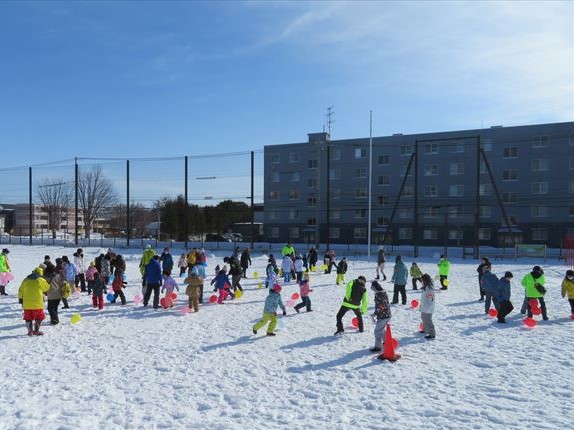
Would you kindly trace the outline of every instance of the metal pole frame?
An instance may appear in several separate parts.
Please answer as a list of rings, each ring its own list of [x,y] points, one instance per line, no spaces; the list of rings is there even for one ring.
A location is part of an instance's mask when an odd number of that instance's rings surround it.
[[[250,246],[253,251],[254,247],[254,151],[251,151],[251,172],[250,195],[250,206],[251,224],[250,228],[251,234],[251,241]]]
[[[78,246],[79,238],[79,170],[78,159],[79,158],[75,157],[75,230],[74,228],[75,245]]]
[[[33,220],[34,212],[33,207],[32,186],[32,167],[29,167],[29,245],[33,245],[32,233],[33,235]]]
[[[326,224],[327,228],[326,235],[326,243],[327,251],[330,247],[330,169],[331,147],[330,143],[326,140],[327,167],[326,196]]]
[[[415,149],[414,154],[415,168],[414,191],[414,208],[413,241],[413,248],[414,246],[413,254],[416,259],[419,255],[419,241],[418,237],[419,219],[418,209],[419,197],[418,186],[419,158],[419,140],[415,138]]]
[[[188,245],[189,233],[189,214],[188,191],[188,157],[187,154],[184,158],[185,166],[184,172],[185,180],[184,192],[185,206],[185,218],[184,222],[185,234],[185,248],[187,249]]]
[[[373,143],[372,134],[372,110],[370,110],[370,123],[369,146],[369,166],[368,181],[369,181],[368,188],[368,220],[367,243],[368,247],[367,254],[367,261],[370,261],[371,255],[371,237],[372,215],[372,168],[373,164],[372,159],[372,147]]]
[[[128,247],[130,246],[131,230],[130,203],[130,163],[129,158],[126,162],[126,246]]]

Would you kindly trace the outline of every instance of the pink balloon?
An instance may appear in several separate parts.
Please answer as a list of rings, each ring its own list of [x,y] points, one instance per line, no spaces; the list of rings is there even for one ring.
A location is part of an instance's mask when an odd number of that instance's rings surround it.
[[[140,294],[134,296],[134,302],[137,306],[139,304],[143,301],[143,298]]]
[[[171,294],[171,298],[174,302],[176,300],[178,296],[177,293],[173,292]]]
[[[351,323],[353,327],[358,328],[359,324],[358,318],[356,317],[353,318]]]

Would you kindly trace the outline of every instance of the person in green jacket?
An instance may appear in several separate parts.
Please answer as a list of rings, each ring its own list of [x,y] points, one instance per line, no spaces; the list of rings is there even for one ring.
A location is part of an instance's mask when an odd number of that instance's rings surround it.
[[[283,257],[287,256],[291,256],[293,260],[295,256],[295,251],[291,243],[289,241],[282,249],[282,255]]]
[[[547,310],[544,299],[544,295],[546,291],[545,286],[544,288],[545,280],[544,273],[540,266],[534,266],[531,272],[524,277],[521,283],[525,290],[525,297],[521,311],[522,314],[528,312],[528,317],[533,317],[532,308],[530,302],[532,300],[538,300],[543,319],[544,320],[548,320],[547,314]]]
[[[418,266],[416,262],[413,262],[410,268],[410,275],[412,280],[412,284],[413,290],[417,290],[417,281],[421,283],[422,286],[422,272]]]
[[[447,280],[450,270],[450,262],[443,253],[440,257],[439,263],[437,265],[439,269],[439,275],[441,286],[441,290],[447,290],[447,286],[444,281]]]
[[[365,286],[366,282],[366,278],[363,276],[359,276],[358,278],[347,283],[345,296],[336,317],[336,322],[337,330],[335,336],[344,333],[342,319],[346,313],[350,310],[354,312],[358,320],[358,324],[359,332],[363,332],[364,330],[362,315],[367,313],[368,301],[368,294]]]
[[[8,260],[8,255],[10,251],[5,247],[0,254],[0,295],[8,295],[6,292],[6,286],[13,278]]]
[[[141,275],[142,275],[142,286],[146,287],[145,286],[145,272],[147,264],[151,261],[156,253],[152,246],[148,244],[145,249],[141,258],[139,266]]]

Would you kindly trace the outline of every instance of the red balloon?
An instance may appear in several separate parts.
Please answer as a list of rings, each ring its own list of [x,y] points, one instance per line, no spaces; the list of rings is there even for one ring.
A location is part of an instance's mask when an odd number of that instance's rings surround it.
[[[359,324],[358,318],[356,317],[355,316],[352,320],[352,326],[356,328],[358,328]]]
[[[535,322],[537,321],[532,318],[529,317],[523,320],[524,325],[530,328],[531,328],[535,327],[537,323]]]
[[[399,344],[399,343],[398,339],[394,338],[392,338],[392,344],[394,349],[398,348]]]
[[[410,304],[413,309],[416,309],[419,305],[419,301],[415,299],[413,299]]]
[[[170,297],[172,297],[170,298],[174,301],[176,300],[178,296],[177,294],[178,293],[172,292]]]
[[[168,308],[172,306],[173,306],[173,301],[171,297],[166,297],[165,300],[165,307]]]
[[[536,315],[540,315],[541,313],[541,309],[538,307],[531,309],[533,314]]]
[[[531,308],[536,308],[540,305],[537,303],[539,303],[537,299],[530,299],[528,303]]]
[[[210,304],[211,303],[213,303],[217,302],[217,296],[215,295],[211,295],[209,299]]]
[[[295,294],[294,292],[291,296],[291,298],[294,300],[298,300],[300,296],[299,295],[299,294],[295,292]]]
[[[488,314],[492,317],[496,317],[498,314],[497,310],[493,308],[491,309],[489,309]]]
[[[167,308],[166,304],[166,300],[165,298],[161,298],[160,300],[160,304],[163,308]]]

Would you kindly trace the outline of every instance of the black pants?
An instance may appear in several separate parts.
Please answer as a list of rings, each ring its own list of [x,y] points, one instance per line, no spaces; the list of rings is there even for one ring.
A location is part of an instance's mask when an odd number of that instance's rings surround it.
[[[241,291],[243,291],[242,286],[241,288],[240,282],[242,275],[240,274],[238,275],[232,275],[232,287],[234,292],[235,292],[239,289]]]
[[[484,300],[485,296],[485,292],[482,287],[481,285],[481,281],[482,277],[480,274],[478,277],[478,282],[480,297],[481,300]]]
[[[81,291],[84,292],[86,291],[86,287],[85,274],[83,273],[79,273],[81,274],[76,275],[75,282],[75,286],[77,289],[79,284],[80,285]]]
[[[449,277],[446,275],[440,275],[439,277],[440,279],[441,289],[447,289],[447,287],[444,283],[444,281]]]
[[[121,290],[119,291],[114,293],[114,298],[111,303],[115,303],[119,295],[122,305],[125,305],[126,303],[126,299],[123,291]]]
[[[360,332],[363,332],[364,329],[362,316],[361,312],[359,308],[355,309],[350,308],[343,306],[341,306],[337,314],[336,319],[337,331],[344,331],[342,320],[345,314],[349,311],[353,311],[358,319],[358,327]]]
[[[53,324],[59,323],[58,310],[59,305],[60,303],[60,299],[49,299],[48,302],[47,308],[50,318],[50,322]]]
[[[398,301],[398,296],[400,291],[401,296],[402,304],[405,305],[407,301],[407,297],[405,285],[395,284],[394,283],[393,298],[392,303],[397,305]]]
[[[306,311],[309,312],[311,309],[311,302],[309,297],[307,296],[301,296],[301,298],[302,302],[298,304],[294,307],[297,311],[298,310],[304,307],[306,307]]]
[[[247,276],[246,272],[248,268],[249,267],[242,267],[242,274],[243,278],[247,278]]]
[[[145,306],[147,306],[152,292],[154,293],[153,304],[154,309],[159,308],[159,307],[160,285],[158,284],[147,283],[146,290],[144,297],[143,304]]]
[[[417,290],[417,281],[421,283],[421,287],[422,285],[422,279],[420,278],[412,278],[412,286],[413,290]]]
[[[543,319],[547,319],[547,310],[544,298],[542,297],[537,298],[538,302],[539,300],[540,308]],[[532,310],[530,305],[530,301],[534,298],[527,298],[528,302],[527,307],[527,313],[530,318],[533,316]],[[536,300],[537,299],[535,297],[534,300]]]
[[[200,304],[203,303],[203,296],[204,286],[203,282],[200,286],[199,298],[199,302]]]
[[[180,277],[181,277],[186,273],[187,269],[186,267],[180,267]]]
[[[303,272],[296,272],[296,281],[298,284],[301,283],[303,274]]]
[[[568,299],[571,309],[571,313],[574,314],[574,299]]]
[[[67,298],[62,298],[63,308],[69,308],[68,302]]]
[[[507,300],[508,301],[503,301],[499,303],[497,307],[498,313],[498,321],[501,322],[505,322],[505,317],[510,313],[511,313],[514,308],[511,302]]]

